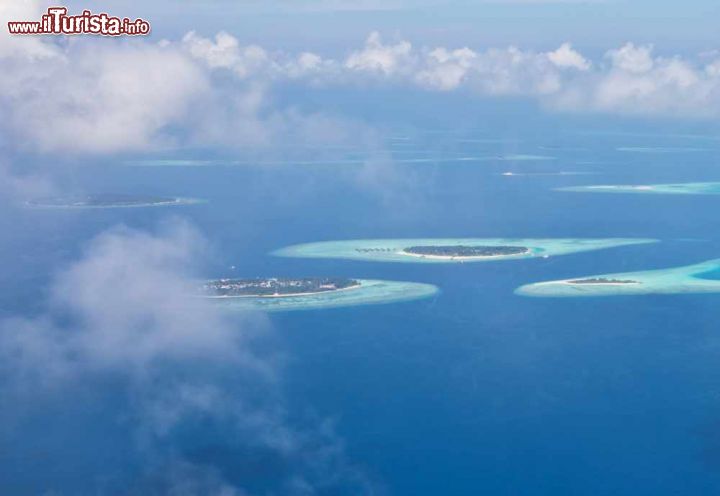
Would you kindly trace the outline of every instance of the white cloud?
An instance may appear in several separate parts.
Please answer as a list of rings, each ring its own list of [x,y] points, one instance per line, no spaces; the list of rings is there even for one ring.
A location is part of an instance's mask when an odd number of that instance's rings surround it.
[[[59,413],[52,422],[73,440],[73,459],[66,458],[63,451],[46,447],[42,438],[31,449],[42,449],[60,474],[75,458],[92,457],[98,440],[84,436],[84,425],[66,420],[93,411],[92,424],[102,423],[108,435],[128,440],[132,447],[129,463],[142,471],[119,478],[113,467],[89,466],[77,484],[83,488],[79,493],[168,494],[178,485],[194,490],[177,494],[242,494],[252,475],[225,470],[224,463],[256,463],[262,457],[266,473],[272,474],[262,494],[310,495],[320,487],[342,493],[373,494],[365,477],[348,463],[331,425],[324,421],[310,423],[308,428],[296,429],[289,417],[281,389],[282,370],[276,355],[257,352],[258,348],[278,350],[268,339],[268,323],[264,316],[227,313],[196,295],[198,263],[206,253],[206,243],[200,234],[187,224],[174,221],[155,234],[118,227],[93,239],[80,259],[58,275],[51,286],[51,301],[43,316],[0,320],[0,393],[6,401],[0,415],[2,424],[25,415]],[[12,446],[22,456],[26,432],[2,428],[0,442]],[[207,447],[209,443],[234,455],[198,461],[191,454]],[[39,479],[32,493],[53,492],[53,475]],[[181,434],[190,431],[200,433],[189,439]],[[217,428],[223,437],[209,441]],[[75,400],[84,397],[82,406]]]
[[[199,36],[194,32],[188,32],[183,39],[183,44],[193,57],[203,60],[211,68],[231,68],[242,79],[261,71],[267,73],[272,69],[273,62],[267,53],[262,47],[255,45],[241,47],[236,38],[225,32],[219,32],[213,40]]]
[[[571,44],[567,43],[564,43],[556,50],[547,54],[549,60],[558,67],[565,68],[574,68],[582,71],[586,71],[591,67],[591,63],[578,52],[573,49]]]
[[[243,45],[229,33],[221,32],[209,39],[191,31],[179,42],[150,43],[139,39],[110,44],[84,38],[60,45],[49,39],[3,35],[0,39],[0,130],[14,147],[51,152],[58,151],[107,153],[187,145],[268,145],[285,140],[286,133],[302,136],[302,127],[322,128],[311,120],[330,121],[327,116],[299,114],[291,105],[280,109],[273,104],[272,94],[277,84],[288,81],[315,86],[410,86],[439,91],[466,89],[481,96],[511,96],[537,99],[548,108],[570,111],[655,114],[706,117],[720,114],[718,57],[706,55],[698,62],[678,57],[655,57],[651,46],[627,45],[608,51],[604,59],[594,64],[568,42],[549,52],[526,51],[516,47],[477,49],[466,47],[416,47],[406,39],[385,43],[378,32],[371,33],[362,47],[336,59],[310,52],[288,53],[268,50],[256,45]],[[7,3],[0,3],[0,14],[17,18],[32,18],[37,9],[32,2]],[[215,77],[224,71],[234,77]]]
[[[0,72],[0,104],[5,118],[2,125],[30,147],[38,147],[44,150],[110,152],[144,148],[161,138],[165,127],[186,117],[192,101],[207,93],[209,86],[206,76],[186,57],[175,48],[140,44],[129,46],[100,46],[72,48],[36,62],[15,58],[2,61],[10,70]]]
[[[14,21],[35,20],[39,19],[42,13],[41,3],[36,0],[0,0],[0,45],[0,58],[11,55],[18,55],[28,59],[44,58],[54,55],[55,51],[53,46],[43,42],[39,37],[25,37],[11,36],[7,30],[7,21]]]
[[[611,62],[611,68],[594,73],[591,78],[571,81],[557,94],[554,103],[563,109],[579,111],[587,110],[625,114],[661,115],[708,118],[720,115],[720,78],[714,68],[718,62],[696,63],[676,57],[669,58],[653,56],[651,46],[638,47],[629,43],[619,49],[609,51],[606,56]]]
[[[509,96],[535,99],[550,109],[579,112],[584,111],[626,114],[671,115],[705,118],[720,114],[720,71],[717,56],[705,55],[696,61],[674,57],[654,57],[652,46],[637,46],[631,43],[607,52],[603,61],[594,64],[568,42],[555,49],[545,52],[523,50],[516,47],[492,48],[480,51],[469,48],[415,48],[410,42],[402,40],[388,44],[375,32],[370,35],[361,49],[352,51],[345,58],[329,59],[316,54],[304,53],[297,57],[287,54],[262,52],[263,56],[249,58],[263,63],[250,64],[243,48],[229,40],[221,43],[231,48],[234,56],[225,58],[228,67],[242,79],[261,81],[267,84],[285,79],[323,86],[415,86],[429,90],[446,91],[467,89],[481,96]],[[206,46],[208,41],[195,34],[188,39],[200,46]],[[200,54],[195,53],[212,66],[211,49]],[[217,46],[222,44],[217,40],[211,44]]]
[[[75,38],[62,46],[43,38],[18,37],[10,50],[0,50],[0,136],[15,149],[49,152],[91,153],[112,153],[192,145],[268,146],[292,136],[320,143],[340,135],[351,137],[357,126],[335,117],[300,114],[290,106],[277,108],[268,95],[277,80],[300,78],[312,85],[314,76],[324,80],[337,77],[341,65],[309,52],[294,56],[268,52],[259,46],[241,46],[233,36],[221,32],[209,40],[190,31],[181,42],[150,43],[143,40],[123,40],[115,44],[89,38]],[[325,136],[314,136],[305,129],[317,131],[332,119],[334,131]],[[234,78],[215,77],[221,71],[230,71]],[[349,132],[336,132],[346,126]]]
[[[418,71],[416,78],[421,85],[442,90],[451,90],[457,88],[463,81],[466,75],[471,68],[474,61],[477,57],[476,53],[466,47],[465,48],[453,50],[448,50],[444,48],[438,48],[429,52],[427,56],[427,64],[425,68]]]
[[[633,43],[628,43],[621,48],[608,51],[606,55],[612,62],[613,68],[626,72],[633,73],[644,73],[649,71],[653,68],[654,62],[652,55],[652,46],[642,46],[636,47]]]
[[[0,36],[0,130],[16,148],[38,149],[42,151],[71,151],[110,152],[144,148],[165,138],[165,128],[184,119],[192,103],[204,95],[209,89],[208,77],[184,52],[169,44],[151,44],[140,41],[109,44],[76,38],[61,40],[53,37],[12,36],[3,28]],[[43,2],[28,0],[0,0],[0,23],[4,26],[8,20],[38,20]]]
[[[467,79],[469,87],[483,94],[494,95],[542,95],[555,92],[560,84],[560,71],[554,64],[550,63],[545,55],[532,52],[525,52],[513,46],[506,49],[490,49],[478,55]]]
[[[399,68],[405,67],[408,63],[412,49],[412,45],[406,41],[401,41],[394,45],[384,45],[379,32],[373,32],[368,37],[362,50],[351,53],[344,63],[345,67],[351,70],[364,71],[379,72],[385,75],[391,75],[396,72]]]
[[[42,348],[43,362],[49,368],[75,374],[90,369],[109,369],[144,374],[156,360],[206,358],[235,360],[241,357],[243,335],[234,329],[234,323],[196,297],[192,273],[194,259],[203,257],[204,242],[201,236],[186,224],[176,222],[166,226],[159,235],[119,228],[101,234],[88,246],[82,259],[58,275],[51,292],[53,306],[73,319],[75,331],[64,334],[57,329],[29,322],[23,332],[4,333],[3,352],[16,347],[24,351],[19,356],[28,361],[26,372],[31,373],[37,359],[35,344],[50,341],[56,344],[53,357],[48,357]]]

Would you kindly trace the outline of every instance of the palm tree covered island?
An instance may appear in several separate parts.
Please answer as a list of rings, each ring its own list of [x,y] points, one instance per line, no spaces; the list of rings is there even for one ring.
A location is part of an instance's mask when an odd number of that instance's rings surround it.
[[[521,255],[530,253],[530,249],[522,246],[511,246],[507,245],[491,246],[446,245],[429,245],[427,246],[414,246],[403,249],[403,253],[416,256],[452,258],[488,257]]]

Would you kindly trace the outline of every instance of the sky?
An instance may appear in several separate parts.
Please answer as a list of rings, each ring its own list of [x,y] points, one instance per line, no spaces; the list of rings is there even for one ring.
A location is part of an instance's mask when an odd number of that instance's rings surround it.
[[[720,6],[712,0],[695,0],[690,4],[668,0],[479,0],[407,0],[385,1],[369,0],[348,2],[343,0],[271,1],[190,0],[185,2],[160,1],[113,0],[103,3],[108,9],[133,15],[139,12],[151,19],[163,19],[155,27],[156,34],[170,37],[192,29],[209,34],[221,28],[239,37],[243,43],[261,42],[275,48],[296,49],[347,48],[356,44],[372,31],[407,37],[420,44],[444,44],[482,46],[515,44],[525,48],[544,49],[569,41],[595,54],[625,42],[652,43],[667,54],[698,52],[714,48],[716,26],[714,21],[720,12]],[[79,9],[84,3],[75,2]]]

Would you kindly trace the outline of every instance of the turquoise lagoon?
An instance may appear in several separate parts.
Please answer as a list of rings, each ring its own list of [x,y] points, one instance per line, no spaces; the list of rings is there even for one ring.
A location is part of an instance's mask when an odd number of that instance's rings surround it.
[[[455,263],[547,257],[631,245],[654,243],[658,240],[643,238],[607,238],[603,239],[577,238],[538,239],[526,238],[421,238],[417,239],[366,239],[319,242],[295,245],[279,249],[271,254],[282,257],[344,259],[384,262],[429,263]],[[426,257],[410,255],[402,251],[413,246],[515,246],[529,248],[526,253],[478,257]]]
[[[650,184],[630,185],[600,185],[578,186],[558,188],[557,191],[580,192],[603,193],[625,193],[648,194],[674,194],[695,195],[720,194],[720,182],[695,182],[693,183]]]
[[[94,195],[72,196],[63,196],[43,198],[25,201],[25,205],[31,208],[54,209],[93,209],[126,208],[154,207],[188,205],[202,203],[205,201],[193,198],[129,195],[115,195]]]
[[[347,289],[311,294],[265,297],[210,297],[219,304],[230,310],[256,310],[268,312],[277,312],[297,310],[310,310],[341,307],[391,303],[416,300],[430,297],[438,293],[439,289],[435,285],[411,282],[362,279],[356,279],[361,286]]]
[[[570,297],[658,294],[703,293],[720,293],[720,258],[693,265],[655,270],[586,276],[562,280],[535,283],[522,286],[516,290],[516,294],[535,297]],[[625,281],[624,283],[573,283],[580,280],[592,280]]]

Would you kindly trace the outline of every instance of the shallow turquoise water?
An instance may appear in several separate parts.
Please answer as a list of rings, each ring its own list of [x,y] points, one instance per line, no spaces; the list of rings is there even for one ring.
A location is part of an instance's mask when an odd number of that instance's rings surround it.
[[[522,286],[516,290],[516,294],[524,296],[541,297],[581,297],[662,294],[667,295],[713,293],[720,293],[720,282],[702,275],[716,273],[720,265],[720,260],[711,260],[696,264],[678,267],[672,267],[641,271],[606,274],[589,274],[558,281],[545,281],[527,284]],[[626,281],[619,284],[605,283],[579,284],[573,283],[577,279],[589,279],[587,278]]]
[[[317,242],[290,246],[271,252],[276,256],[296,258],[320,258],[358,260],[381,262],[420,263],[455,263],[492,262],[554,256],[640,244],[654,243],[658,240],[633,238],[624,239],[620,238],[594,239],[585,238],[567,239],[560,238],[552,239],[492,238],[411,238],[407,239],[365,239]],[[403,250],[413,246],[456,246],[454,245],[477,246],[510,246],[528,248],[526,253],[493,257],[459,258],[443,258],[408,256]]]
[[[269,297],[213,298],[212,302],[226,309],[233,311],[251,310],[269,312],[278,312],[298,310],[313,310],[352,306],[387,304],[417,300],[435,296],[440,291],[436,286],[412,282],[357,279],[361,287],[315,294],[283,297]]]
[[[576,186],[563,188],[559,188],[560,191],[574,192],[597,193],[634,194],[654,194],[687,195],[720,194],[720,183],[714,182],[698,183],[651,184],[625,185],[598,185]]]

